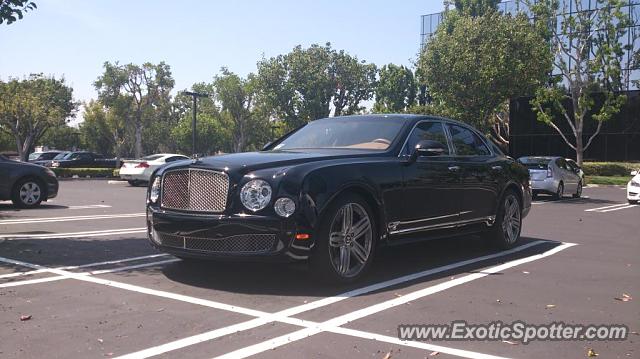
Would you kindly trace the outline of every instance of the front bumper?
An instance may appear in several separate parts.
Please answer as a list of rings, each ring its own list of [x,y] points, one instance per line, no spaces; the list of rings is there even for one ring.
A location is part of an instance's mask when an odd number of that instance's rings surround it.
[[[58,192],[59,188],[59,184],[58,180],[54,177],[47,177],[46,181],[47,183],[47,195],[46,200],[51,199],[57,197]]]
[[[148,238],[151,244],[160,251],[183,257],[225,260],[276,261],[304,260],[308,258],[313,243],[311,239],[301,240],[295,240],[296,226],[291,220],[268,216],[248,215],[243,214],[225,215],[197,214],[165,210],[154,206],[147,206],[147,218]]]
[[[640,187],[636,186],[631,186],[629,183],[627,186],[627,199],[631,201],[640,201]]]

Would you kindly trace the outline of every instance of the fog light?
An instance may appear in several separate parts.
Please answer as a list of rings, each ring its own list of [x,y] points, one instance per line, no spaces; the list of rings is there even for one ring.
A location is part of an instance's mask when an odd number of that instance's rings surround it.
[[[296,206],[295,205],[294,201],[289,198],[285,197],[284,197],[277,199],[274,205],[274,209],[277,214],[282,217],[288,217],[292,215],[295,211]]]
[[[149,199],[152,203],[156,203],[160,195],[160,178],[156,177],[153,182],[152,186],[150,190]]]

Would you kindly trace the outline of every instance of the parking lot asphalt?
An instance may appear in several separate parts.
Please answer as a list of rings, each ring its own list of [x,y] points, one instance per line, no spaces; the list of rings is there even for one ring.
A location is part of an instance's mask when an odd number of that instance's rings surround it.
[[[282,264],[252,263],[187,263],[154,250],[146,241],[144,216],[145,188],[95,181],[62,181],[59,197],[33,210],[15,210],[9,202],[0,202],[0,358],[95,358],[106,357],[271,358],[294,357],[341,358],[490,358],[497,357],[536,358],[546,357],[585,358],[590,348],[602,358],[640,358],[640,206],[626,206],[625,191],[619,187],[585,188],[582,198],[553,201],[542,196],[534,202],[530,215],[524,220],[521,244],[512,250],[500,252],[487,248],[479,238],[472,236],[388,248],[380,252],[369,275],[360,282],[346,286],[321,285],[310,276],[304,263]],[[399,341],[398,326],[402,324],[446,324],[461,320],[476,324],[521,321],[532,324],[568,323],[585,324],[623,324],[632,331],[625,341],[535,341],[527,344],[511,341]]]

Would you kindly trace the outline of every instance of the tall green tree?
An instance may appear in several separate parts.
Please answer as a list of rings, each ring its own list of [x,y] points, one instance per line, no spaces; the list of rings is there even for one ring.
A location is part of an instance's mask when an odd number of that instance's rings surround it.
[[[283,120],[287,128],[294,128],[316,119],[329,116],[333,107],[334,114],[353,114],[363,110],[362,103],[373,98],[376,70],[375,65],[366,63],[342,51],[335,51],[328,42],[325,46],[315,44],[307,48],[296,46],[290,53],[263,60],[258,63],[257,85],[259,86],[259,98],[266,108],[271,109],[271,116]]]
[[[494,141],[507,147],[509,131],[508,106],[509,100],[517,97],[534,94],[537,88],[547,81],[551,68],[551,53],[545,39],[524,14],[516,16],[504,15],[496,11],[490,11],[480,16],[470,16],[458,11],[451,11],[445,15],[445,19],[427,45],[419,60],[418,66],[431,96],[439,109],[446,108],[445,112],[454,114],[461,120],[476,126],[492,137]]]
[[[232,152],[243,152],[250,136],[251,122],[256,119],[252,117],[253,108],[255,107],[255,94],[256,88],[254,75],[250,74],[248,78],[244,79],[237,75],[231,72],[226,68],[222,68],[220,74],[215,77],[213,84],[215,90],[214,97],[218,104],[222,112],[222,116],[226,117],[233,125],[232,134]]]
[[[375,97],[374,112],[389,113],[405,112],[409,108],[415,104],[417,90],[417,86],[412,70],[402,65],[389,64],[382,67],[379,72],[379,78],[375,92]]]
[[[464,15],[473,17],[482,16],[495,12],[497,9],[497,7],[501,0],[453,0],[454,8],[459,12]]]
[[[624,0],[597,0],[593,10],[583,9],[583,1],[573,0],[546,0],[529,5],[549,40],[554,53],[553,64],[561,75],[553,79],[551,85],[539,89],[531,103],[536,111],[538,120],[552,127],[575,152],[578,165],[582,164],[584,153],[601,130],[603,124],[618,113],[627,99],[621,92],[625,77],[622,72],[626,39],[622,41],[626,36],[631,23]],[[596,121],[596,129],[590,134],[584,134],[585,124],[589,120]],[[596,106],[595,96],[604,98],[602,105]],[[568,137],[562,127],[568,127],[571,131]],[[574,11],[568,12],[569,2]]]
[[[118,148],[118,144],[122,146],[125,128],[117,125],[117,122],[109,121],[109,115],[102,104],[98,101],[91,101],[84,105],[84,110],[83,121],[79,127],[80,138],[84,148],[88,150],[106,155],[120,155],[122,151]]]
[[[80,148],[82,145],[80,133],[78,128],[64,124],[65,125],[53,127],[46,131],[39,141],[36,142],[36,145],[47,146],[52,149],[65,150],[72,150]]]
[[[94,85],[99,95],[99,100],[109,109],[115,109],[119,112],[127,115],[126,123],[132,130],[134,138],[134,155],[138,158],[143,155],[143,131],[150,121],[154,121],[158,108],[166,107],[171,100],[170,92],[174,84],[169,65],[163,62],[156,65],[148,62],[140,66],[135,64],[121,65],[117,63],[104,62],[104,73],[95,81]],[[129,106],[132,111],[122,111]]]
[[[18,153],[22,160],[27,160],[28,154],[32,151],[34,146],[49,129],[62,126],[75,114],[77,104],[73,99],[73,89],[65,84],[65,80],[52,77],[47,77],[41,74],[34,74],[22,80],[16,79],[11,79],[7,82],[0,81],[0,131],[12,136]]]
[[[33,1],[27,0],[0,0],[0,24],[6,22],[7,25],[12,23],[18,20],[23,18],[24,14],[29,11],[34,10],[38,7]]]

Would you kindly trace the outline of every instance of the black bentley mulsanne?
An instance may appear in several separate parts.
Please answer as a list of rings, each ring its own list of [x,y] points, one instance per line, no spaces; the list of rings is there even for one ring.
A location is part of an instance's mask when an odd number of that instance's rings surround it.
[[[147,218],[149,240],[160,250],[184,258],[308,260],[312,272],[327,280],[342,282],[353,281],[364,274],[381,247],[416,240],[440,238],[469,233],[480,233],[490,242],[501,248],[513,247],[519,238],[522,221],[531,208],[531,193],[528,170],[508,157],[476,130],[462,123],[438,117],[413,115],[364,115],[327,118],[314,121],[286,135],[257,152],[231,154],[178,162],[161,168],[151,177],[148,193]]]

